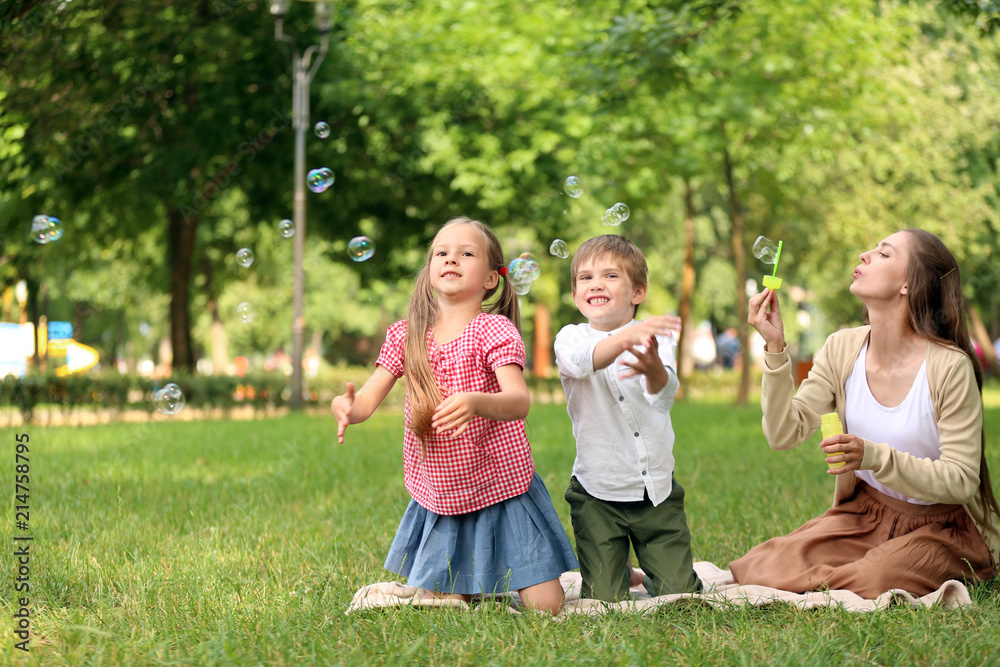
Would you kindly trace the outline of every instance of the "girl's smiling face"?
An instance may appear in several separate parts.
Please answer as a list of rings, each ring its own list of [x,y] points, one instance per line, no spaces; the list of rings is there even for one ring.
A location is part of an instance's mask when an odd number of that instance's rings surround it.
[[[496,286],[499,278],[496,269],[490,267],[484,243],[479,233],[471,224],[455,224],[443,228],[437,235],[432,246],[429,269],[431,285],[440,299],[453,300],[462,300],[475,297],[481,302],[485,295],[486,291]]]
[[[636,306],[645,298],[646,285],[634,286],[628,275],[614,258],[609,256],[599,256],[580,264],[576,276],[576,289],[573,294],[574,302],[593,328],[602,331],[611,331],[625,325],[633,318]]]

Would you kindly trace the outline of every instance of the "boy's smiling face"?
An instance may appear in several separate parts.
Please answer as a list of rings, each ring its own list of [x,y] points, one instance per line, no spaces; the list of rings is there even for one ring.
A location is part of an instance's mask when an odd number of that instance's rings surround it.
[[[600,331],[611,331],[627,324],[633,317],[636,305],[642,302],[646,293],[646,285],[634,285],[631,280],[615,258],[608,256],[598,256],[581,263],[577,269],[575,290],[573,294],[574,302],[591,326]]]

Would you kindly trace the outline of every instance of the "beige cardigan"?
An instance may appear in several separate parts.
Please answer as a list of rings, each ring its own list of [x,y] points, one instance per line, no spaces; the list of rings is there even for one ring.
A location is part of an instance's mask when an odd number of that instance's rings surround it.
[[[983,415],[982,399],[977,387],[972,365],[960,350],[928,342],[926,356],[927,376],[941,443],[940,459],[933,461],[898,451],[888,444],[866,441],[861,469],[871,470],[878,481],[907,496],[937,503],[962,504],[970,514],[992,553],[995,563],[1000,563],[1000,517],[993,515],[988,527],[978,493]],[[795,392],[791,360],[787,352],[773,353],[766,352],[762,385],[763,432],[773,450],[793,449],[812,436],[819,427],[821,414],[836,411],[844,422],[845,384],[862,346],[868,338],[869,326],[834,332],[816,355],[809,375]],[[838,505],[853,493],[858,478],[852,474],[837,475],[833,505]]]

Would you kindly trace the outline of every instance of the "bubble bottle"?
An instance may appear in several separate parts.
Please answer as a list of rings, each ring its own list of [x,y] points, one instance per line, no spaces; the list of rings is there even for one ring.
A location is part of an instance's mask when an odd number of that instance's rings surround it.
[[[837,412],[833,412],[821,415],[821,433],[824,440],[835,435],[843,434],[843,427]],[[828,463],[829,469],[838,468],[844,465],[844,462]],[[824,457],[844,453],[838,452],[828,454],[824,452]]]
[[[766,264],[773,264],[774,268],[771,276],[764,276],[762,282],[764,286],[773,290],[779,289],[782,283],[782,279],[776,277],[777,268],[780,257],[782,245],[782,241],[780,239],[776,248],[772,241],[763,236],[759,236],[753,246],[753,255]]]

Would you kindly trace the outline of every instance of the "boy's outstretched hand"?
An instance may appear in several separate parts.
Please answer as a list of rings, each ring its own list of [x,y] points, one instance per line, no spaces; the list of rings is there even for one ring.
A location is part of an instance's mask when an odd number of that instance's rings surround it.
[[[354,386],[352,382],[347,382],[345,394],[337,396],[331,401],[331,411],[337,419],[338,425],[338,443],[343,445],[346,428],[350,423],[350,417],[354,402],[355,392]]]
[[[676,337],[680,332],[682,324],[681,318],[672,314],[664,314],[650,317],[640,321],[625,330],[629,337],[628,343],[632,345],[648,345],[648,341],[659,335]]]
[[[638,345],[625,344],[622,349],[634,356],[635,361],[625,358],[621,359],[620,363],[630,368],[618,376],[621,378],[626,378],[642,374],[646,378],[647,390],[649,394],[656,394],[664,387],[669,380],[669,375],[659,355],[657,338],[653,337],[642,344],[645,348],[641,350]]]

